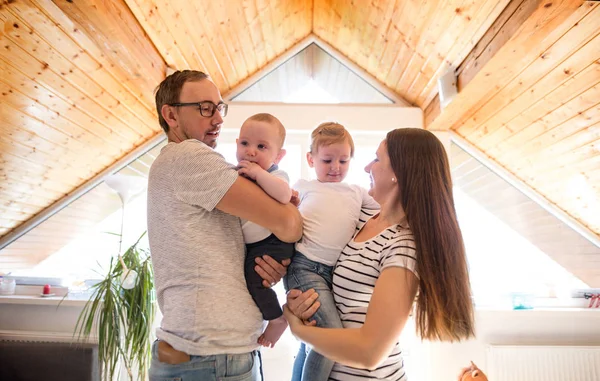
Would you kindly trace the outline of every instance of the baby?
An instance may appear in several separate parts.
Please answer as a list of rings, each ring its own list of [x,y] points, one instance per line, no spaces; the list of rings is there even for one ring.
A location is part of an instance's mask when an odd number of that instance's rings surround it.
[[[254,181],[269,195],[274,199],[284,204],[290,202],[292,192],[289,186],[289,179],[286,173],[279,169],[277,165],[286,153],[283,147],[286,133],[283,124],[275,117],[266,113],[261,113],[252,116],[243,123],[237,143],[236,157],[238,161],[238,173]],[[260,257],[267,254],[280,262],[285,259],[291,258],[294,253],[294,244],[282,242],[267,229],[252,222],[243,220],[242,227],[246,247],[245,268],[245,276],[248,289],[265,320],[269,322],[264,332],[258,339],[259,344],[270,347],[274,346],[287,327],[287,322],[284,317],[276,295],[273,290],[262,285],[262,279],[255,271],[255,258]]]

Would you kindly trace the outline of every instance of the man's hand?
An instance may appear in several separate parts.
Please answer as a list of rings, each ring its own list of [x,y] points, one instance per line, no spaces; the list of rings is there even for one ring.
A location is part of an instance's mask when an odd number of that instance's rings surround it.
[[[255,259],[257,266],[255,266],[255,271],[260,275],[263,280],[262,284],[264,287],[269,288],[273,286],[281,280],[285,275],[287,271],[287,267],[291,263],[291,259],[282,260],[281,264],[268,255],[263,256]]]
[[[266,171],[257,164],[249,161],[243,160],[239,162],[238,167],[238,174],[244,176],[253,180],[257,180],[256,179],[259,173],[264,171]]]

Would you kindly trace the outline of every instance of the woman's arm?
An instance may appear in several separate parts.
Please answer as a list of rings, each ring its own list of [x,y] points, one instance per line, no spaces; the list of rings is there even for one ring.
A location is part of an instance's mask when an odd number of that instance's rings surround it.
[[[335,361],[352,367],[368,369],[375,369],[389,356],[408,318],[418,287],[417,277],[407,269],[399,267],[391,267],[384,270],[377,281],[368,309],[365,323],[361,328],[345,329],[330,329],[307,326],[285,305],[284,312],[293,334],[303,341],[313,346],[316,351],[328,358]],[[306,301],[302,306],[294,311],[300,314],[306,311]]]

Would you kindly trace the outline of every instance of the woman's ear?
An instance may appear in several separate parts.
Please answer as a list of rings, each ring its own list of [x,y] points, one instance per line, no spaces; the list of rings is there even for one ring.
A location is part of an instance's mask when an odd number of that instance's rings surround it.
[[[310,168],[312,168],[314,167],[314,163],[312,155],[309,151],[306,155],[307,161]]]

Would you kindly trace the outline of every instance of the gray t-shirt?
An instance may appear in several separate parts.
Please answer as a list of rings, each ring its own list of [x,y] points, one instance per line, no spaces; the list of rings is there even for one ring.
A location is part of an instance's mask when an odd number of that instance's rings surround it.
[[[200,141],[187,140],[180,143],[170,143],[163,148],[150,169],[148,185],[148,229],[150,248],[155,275],[155,283],[159,307],[163,315],[161,326],[157,331],[157,337],[177,349],[193,355],[233,354],[249,352],[257,348],[257,340],[263,329],[262,316],[247,290],[244,274],[244,242],[239,218],[220,211],[214,208],[239,176],[231,165],[218,153]]]

